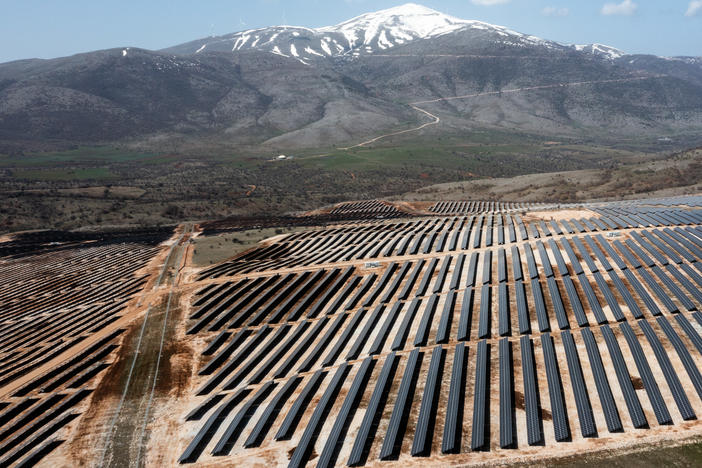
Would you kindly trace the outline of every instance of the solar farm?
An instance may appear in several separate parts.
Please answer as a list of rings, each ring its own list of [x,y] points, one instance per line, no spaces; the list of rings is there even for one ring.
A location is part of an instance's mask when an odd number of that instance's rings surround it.
[[[147,230],[139,232],[122,233],[111,236],[51,233],[31,234],[22,238],[0,244],[2,255],[0,262],[0,412],[0,466],[30,466],[63,443],[62,434],[79,419],[96,387],[96,383],[111,365],[120,342],[130,322],[130,300],[152,281],[146,267],[160,252],[159,244],[171,236],[170,230]]]
[[[0,274],[0,466],[75,464],[75,447],[84,447],[79,462],[104,466],[375,466],[511,464],[631,448],[663,441],[686,441],[702,434],[702,196],[566,205],[480,201],[392,202],[375,200],[343,203],[310,214],[295,232],[277,235],[238,255],[202,268],[192,264],[193,241],[236,226],[221,222],[105,239],[18,239],[1,243]],[[184,350],[164,358],[168,343],[178,344]],[[93,410],[99,397],[108,410]]]

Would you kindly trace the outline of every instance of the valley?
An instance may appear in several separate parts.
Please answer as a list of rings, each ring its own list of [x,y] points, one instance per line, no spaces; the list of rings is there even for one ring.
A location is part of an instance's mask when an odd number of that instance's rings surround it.
[[[461,134],[428,143],[420,138],[399,143],[397,136],[373,145],[341,151],[298,153],[291,159],[276,162],[259,155],[222,153],[160,154],[105,147],[88,147],[65,152],[34,153],[19,157],[0,158],[0,192],[6,198],[1,208],[5,230],[12,231],[45,228],[70,229],[77,225],[112,226],[144,226],[234,216],[273,216],[312,209],[342,200],[397,196],[412,190],[431,190],[433,185],[471,180],[473,193],[491,195],[477,189],[490,183],[490,179],[575,170],[605,171],[614,167],[623,172],[637,170],[651,161],[660,161],[661,166],[695,163],[692,168],[698,168],[699,152],[690,151],[685,163],[676,162],[677,153],[669,149],[671,145],[651,142],[644,152],[640,146],[620,149],[563,141],[557,144],[534,137],[491,132],[473,134],[467,140]],[[536,201],[573,201],[574,195],[581,199],[617,197],[614,185],[607,192],[592,184],[582,184],[579,194],[561,188],[558,193],[532,189],[530,199]],[[676,187],[694,186],[699,173],[696,169],[682,177],[673,175],[658,181]],[[646,181],[659,177],[654,173],[639,170],[637,195],[655,190],[657,186]],[[550,176],[543,175],[540,183],[547,187]],[[493,195],[505,196],[504,192],[496,191]],[[461,195],[445,193],[448,198]]]

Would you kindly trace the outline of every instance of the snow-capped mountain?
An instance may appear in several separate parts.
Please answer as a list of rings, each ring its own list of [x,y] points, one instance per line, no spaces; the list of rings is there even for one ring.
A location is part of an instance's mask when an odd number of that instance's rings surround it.
[[[456,18],[416,4],[410,3],[401,6],[359,16],[338,25],[317,29],[317,33],[342,34],[348,47],[347,51],[355,55],[378,52],[419,39],[424,39],[441,36],[450,33],[468,29],[485,30],[493,30],[504,36],[525,36],[502,27],[492,25],[478,21],[472,21]]]
[[[56,141],[81,143],[174,134],[208,145],[213,134],[236,144],[270,144],[282,148],[317,148],[365,140],[414,120],[425,122],[425,116],[406,103],[437,102],[430,107],[441,114],[441,124],[431,128],[438,135],[460,128],[491,128],[548,135],[572,134],[595,140],[605,135],[650,135],[653,129],[661,129],[667,136],[672,130],[702,135],[702,59],[698,57],[660,57],[645,54],[631,55],[601,44],[571,45],[546,40],[482,22],[458,19],[412,3],[395,8],[366,14],[334,26],[315,29],[283,26],[245,31],[221,37],[203,39],[160,51],[122,47],[48,60],[33,59],[0,64],[0,151],[4,141]],[[494,92],[505,89],[540,90],[503,96]],[[480,99],[452,99],[440,105],[441,99],[484,94]]]
[[[554,50],[577,50],[591,53],[601,58],[614,59],[624,54],[611,47],[596,44],[579,46],[568,46],[511,30],[507,28],[479,21],[459,19],[414,3],[409,3],[401,6],[362,15],[336,25],[316,29],[294,26],[277,26],[243,31],[223,36],[205,38],[168,49],[167,52],[179,54],[199,54],[205,52],[241,51],[255,49],[297,59],[306,64],[320,59],[343,56],[350,57],[388,52],[392,48],[423,39],[429,39],[460,32],[489,35],[496,44],[514,47],[540,46]]]
[[[203,39],[179,46],[173,52],[184,54],[211,51],[238,51],[250,49],[264,50],[276,54],[296,58],[306,63],[313,60],[325,57],[352,56],[378,52],[419,39],[435,37],[470,27],[482,29],[494,27],[481,22],[461,20],[413,3],[409,3],[401,6],[359,16],[337,25],[314,29],[295,26],[278,26],[244,31],[222,36]]]
[[[589,44],[587,45],[573,45],[572,47],[578,51],[590,53],[601,58],[612,60],[620,58],[627,54],[620,50],[613,47],[601,44]]]

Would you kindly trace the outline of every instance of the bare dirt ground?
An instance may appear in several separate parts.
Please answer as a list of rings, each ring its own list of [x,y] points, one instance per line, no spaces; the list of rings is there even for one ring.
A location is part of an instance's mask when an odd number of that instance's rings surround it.
[[[548,221],[553,220],[558,221],[563,220],[598,217],[600,215],[590,210],[581,209],[579,210],[575,209],[573,210],[541,211],[529,211],[526,215],[522,217],[523,221],[528,222],[541,220]]]
[[[62,196],[69,196],[93,198],[104,198],[108,196],[127,199],[135,199],[140,197],[147,192],[139,187],[127,186],[92,186],[90,187],[85,187],[53,190],[53,193]],[[40,195],[44,195],[52,193],[52,191],[38,189],[36,190],[26,190],[26,192]]]
[[[431,207],[434,204],[430,202],[418,202],[410,203],[406,201],[396,201],[392,203],[399,209],[410,213],[417,214],[421,214],[427,212]]]

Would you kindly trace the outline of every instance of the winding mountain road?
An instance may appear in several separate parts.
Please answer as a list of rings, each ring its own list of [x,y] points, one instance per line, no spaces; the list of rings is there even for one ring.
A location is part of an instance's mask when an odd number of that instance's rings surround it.
[[[369,140],[348,147],[338,148],[344,151],[369,145],[383,139],[390,137],[419,131],[427,127],[439,124],[441,121],[440,117],[418,106],[422,105],[448,101],[468,99],[472,98],[495,95],[524,92],[547,89],[587,85],[635,81],[655,78],[659,78],[663,75],[655,75],[651,76],[640,76],[627,78],[603,80],[595,80],[552,84],[500,90],[448,97],[419,101],[407,104],[413,109],[426,115],[433,120],[423,124],[415,128],[384,134]]]
[[[434,120],[426,123],[418,127],[395,132],[382,135],[367,141],[358,144],[353,146],[348,147],[340,148],[339,149],[344,151],[359,147],[365,146],[373,143],[379,140],[389,137],[407,133],[414,132],[421,130],[426,127],[436,125],[442,120],[437,116],[424,109],[420,108],[413,104],[409,104],[410,107],[428,116]]]

